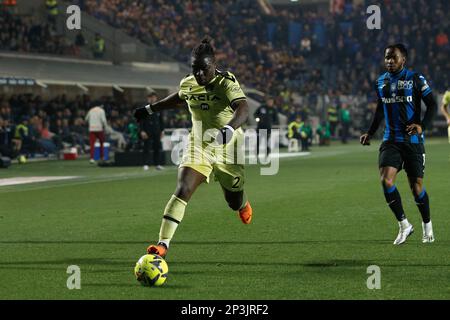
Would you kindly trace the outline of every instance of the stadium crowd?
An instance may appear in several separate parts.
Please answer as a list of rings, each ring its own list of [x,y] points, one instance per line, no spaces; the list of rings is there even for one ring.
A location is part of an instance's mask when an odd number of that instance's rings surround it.
[[[208,1],[162,0],[154,1],[86,0],[86,9],[91,14],[143,41],[155,43],[164,51],[183,62],[188,62],[191,48],[206,34],[214,38],[220,65],[233,71],[245,85],[275,95],[286,89],[304,95],[325,93],[331,89],[343,94],[366,94],[372,91],[372,85],[381,69],[382,44],[404,42],[410,49],[409,65],[422,72],[430,79],[437,90],[443,90],[449,86],[449,62],[447,58],[450,50],[448,38],[448,24],[445,13],[449,10],[449,2],[445,0],[428,1],[414,0],[404,2],[385,0],[382,5],[383,15],[382,30],[369,30],[366,25],[367,18],[366,9],[369,4],[362,1],[339,1],[343,4],[333,12],[317,8],[292,7],[278,7],[272,14],[266,15],[262,13],[257,1],[223,0]],[[447,28],[439,28],[431,21],[420,17],[433,16]]]
[[[75,45],[69,43],[66,38],[56,32],[54,25],[48,22],[43,23],[29,16],[23,16],[15,15],[8,11],[0,7],[0,50],[15,51],[31,53],[47,53],[63,55],[74,55],[76,51]]]
[[[89,145],[88,126],[85,118],[89,109],[94,106],[103,105],[108,123],[105,132],[107,137],[107,141],[112,143],[118,149],[129,149],[139,147],[139,139],[136,135],[137,125],[132,116],[132,109],[138,105],[133,105],[125,101],[119,103],[111,97],[104,97],[100,100],[92,101],[88,95],[78,95],[74,100],[70,100],[64,95],[57,96],[50,100],[45,101],[39,96],[28,94],[19,94],[10,96],[0,95],[0,144],[2,148],[0,153],[13,157],[22,154],[32,157],[36,154],[57,154],[65,147],[73,146],[77,147],[80,153],[87,153]],[[163,119],[168,128],[187,128],[191,126],[187,110],[174,113],[163,113]]]

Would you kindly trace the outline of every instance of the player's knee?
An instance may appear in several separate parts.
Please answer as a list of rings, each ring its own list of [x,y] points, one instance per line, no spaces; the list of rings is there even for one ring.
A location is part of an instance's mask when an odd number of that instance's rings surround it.
[[[423,189],[421,185],[417,184],[411,186],[411,190],[414,196],[416,197],[420,195],[422,193]]]
[[[186,200],[190,199],[191,196],[194,190],[192,187],[187,184],[182,184],[178,185],[175,192],[175,196],[176,196],[181,199]]]
[[[392,188],[394,185],[395,184],[394,179],[384,176],[381,177],[381,182],[384,188],[387,189]]]

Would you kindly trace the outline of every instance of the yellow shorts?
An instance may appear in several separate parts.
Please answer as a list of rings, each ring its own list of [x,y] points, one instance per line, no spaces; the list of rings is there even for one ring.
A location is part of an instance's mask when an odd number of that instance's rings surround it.
[[[214,174],[214,180],[219,181],[222,187],[232,192],[242,191],[244,186],[245,178],[244,165],[242,159],[235,161],[225,152],[222,156],[219,156],[210,150],[189,143],[189,144],[184,154],[179,167],[189,167],[204,175],[206,178],[206,182],[209,183],[209,178],[212,171]]]

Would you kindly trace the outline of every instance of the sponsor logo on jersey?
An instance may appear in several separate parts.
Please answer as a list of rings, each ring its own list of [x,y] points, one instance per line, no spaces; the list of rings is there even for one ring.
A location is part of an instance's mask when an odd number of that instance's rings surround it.
[[[186,95],[185,99],[188,101],[217,101],[221,100],[217,95],[211,94],[186,94]]]
[[[402,89],[412,89],[413,85],[413,80],[399,80],[397,83],[397,89],[401,90]]]
[[[383,97],[381,98],[383,103],[386,104],[399,103],[412,102],[412,96],[396,96],[389,98]]]

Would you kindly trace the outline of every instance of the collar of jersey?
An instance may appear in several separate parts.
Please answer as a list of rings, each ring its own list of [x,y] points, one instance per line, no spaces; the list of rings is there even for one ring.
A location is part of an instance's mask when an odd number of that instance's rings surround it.
[[[217,78],[219,74],[217,71],[218,71],[217,68],[214,76],[211,80],[212,81],[208,82],[208,83],[202,87],[205,87],[209,85],[214,82]]]
[[[391,78],[395,78],[401,75],[406,69],[404,66],[401,70],[395,73],[391,73],[389,71],[388,73]]]

